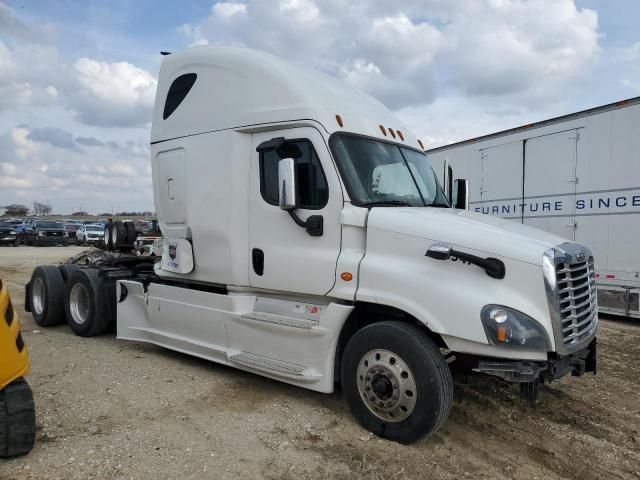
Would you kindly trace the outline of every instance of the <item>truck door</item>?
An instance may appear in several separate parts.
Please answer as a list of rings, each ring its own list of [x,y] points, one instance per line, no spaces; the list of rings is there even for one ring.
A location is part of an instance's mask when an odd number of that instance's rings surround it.
[[[252,134],[249,222],[249,282],[252,287],[315,295],[324,295],[332,289],[335,282],[336,264],[340,249],[341,232],[340,225],[340,214],[343,204],[342,190],[327,146],[319,132],[311,127],[298,128]],[[311,215],[323,216],[323,231],[321,236],[311,236],[305,229],[297,224],[289,213],[278,206],[278,161],[286,157],[294,158],[299,208],[294,212],[302,221]],[[256,148],[264,142],[282,136],[286,143],[277,150],[258,152]]]
[[[481,196],[481,211],[476,204],[475,209],[485,214],[490,214],[507,218],[521,219],[522,215],[521,211],[523,163],[523,141],[517,141],[481,149],[480,154],[482,167]]]
[[[572,240],[575,240],[575,206],[577,153],[577,149],[579,137],[577,128],[570,130],[528,139],[525,144],[525,165],[524,212],[523,217],[524,223],[547,231]]]

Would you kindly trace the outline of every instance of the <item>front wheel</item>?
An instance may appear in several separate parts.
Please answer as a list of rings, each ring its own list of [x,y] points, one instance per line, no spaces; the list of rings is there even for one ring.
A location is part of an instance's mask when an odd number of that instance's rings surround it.
[[[34,401],[30,387],[24,379],[20,378],[7,386],[0,393],[0,457],[12,457],[28,453],[33,448],[35,441],[36,426]]]
[[[451,409],[453,396],[453,383],[449,368],[439,349],[427,335],[417,327],[400,322],[380,322],[361,329],[350,339],[345,349],[341,364],[341,381],[344,394],[353,414],[364,427],[378,436],[404,443],[409,443],[431,434],[440,428],[447,418]]]

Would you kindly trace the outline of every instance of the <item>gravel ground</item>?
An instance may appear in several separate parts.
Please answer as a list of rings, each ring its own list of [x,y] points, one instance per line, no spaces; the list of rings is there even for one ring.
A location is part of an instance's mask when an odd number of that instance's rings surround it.
[[[354,422],[340,394],[322,395],[148,345],[116,340],[113,335],[84,339],[74,336],[66,326],[40,330],[23,307],[24,286],[35,265],[57,262],[82,250],[77,248],[0,248],[0,273],[13,295],[33,364],[28,379],[35,393],[38,423],[36,448],[27,456],[0,462],[0,479],[206,479],[300,478],[379,479],[438,478],[544,479],[551,478],[607,479],[640,478],[640,376],[640,322],[601,318],[598,375],[564,379],[542,388],[540,403],[532,408],[518,399],[516,388],[489,377],[477,375],[455,375],[455,403],[448,423],[434,436],[407,447],[371,436]]]

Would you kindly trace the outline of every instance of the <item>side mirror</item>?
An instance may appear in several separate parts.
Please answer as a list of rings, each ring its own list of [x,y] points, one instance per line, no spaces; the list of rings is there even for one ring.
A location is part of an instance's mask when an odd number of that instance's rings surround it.
[[[296,201],[297,195],[295,177],[295,163],[293,158],[284,158],[279,161],[278,166],[279,203],[279,207],[284,210],[294,210],[296,207]]]
[[[468,210],[469,208],[469,190],[468,181],[465,179],[456,179],[453,185],[453,189],[451,201],[453,208]]]

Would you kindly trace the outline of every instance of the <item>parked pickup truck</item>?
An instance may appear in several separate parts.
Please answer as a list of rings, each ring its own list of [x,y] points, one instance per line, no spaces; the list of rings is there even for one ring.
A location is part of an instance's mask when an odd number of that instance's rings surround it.
[[[354,415],[364,427],[381,436],[407,443],[436,431],[447,419],[453,400],[452,365],[492,375],[520,384],[523,396],[535,400],[539,383],[595,371],[597,318],[593,258],[587,247],[515,222],[467,211],[467,180],[457,179],[445,195],[423,152],[421,144],[397,118],[378,101],[327,76],[289,64],[269,54],[238,48],[208,45],[165,56],[160,70],[151,135],[151,159],[155,205],[163,237],[161,256],[141,257],[124,253],[94,266],[37,266],[27,287],[26,305],[40,326],[67,321],[76,334],[88,336],[106,333],[115,322],[119,339],[148,342],[316,391],[330,393],[339,385]],[[104,238],[109,248],[127,252],[134,240],[120,221],[107,224]]]
[[[19,246],[21,240],[20,236],[16,230],[14,224],[0,221],[0,245],[11,245],[15,247]]]
[[[24,235],[25,244],[38,246],[53,245],[61,245],[68,246],[69,242],[69,236],[67,231],[63,222],[49,221],[39,221],[34,222],[31,227],[26,229]]]

